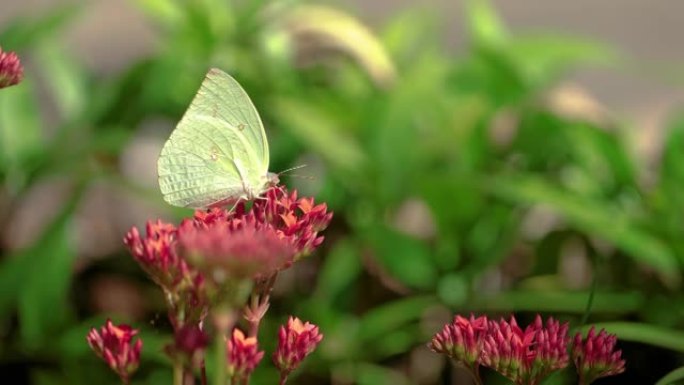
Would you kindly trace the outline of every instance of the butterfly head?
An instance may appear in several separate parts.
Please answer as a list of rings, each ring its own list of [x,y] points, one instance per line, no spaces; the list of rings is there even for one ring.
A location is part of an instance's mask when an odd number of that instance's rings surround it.
[[[268,187],[272,187],[276,186],[280,183],[279,174],[268,172],[266,176],[266,186]]]

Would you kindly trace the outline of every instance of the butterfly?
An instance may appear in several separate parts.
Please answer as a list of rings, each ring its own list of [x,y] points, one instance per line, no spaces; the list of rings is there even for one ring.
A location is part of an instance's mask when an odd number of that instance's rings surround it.
[[[277,174],[269,172],[269,148],[263,124],[255,107],[247,94],[235,79],[219,69],[212,68],[208,72],[190,106],[162,148],[157,164],[159,184],[164,200],[175,207],[203,208],[225,204],[243,199],[248,200],[254,199],[279,182]]]

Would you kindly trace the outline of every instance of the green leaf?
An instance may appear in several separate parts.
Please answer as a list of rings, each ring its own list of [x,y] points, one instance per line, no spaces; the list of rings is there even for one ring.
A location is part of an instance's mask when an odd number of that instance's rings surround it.
[[[622,211],[617,209],[607,202],[601,202],[585,198],[568,192],[551,184],[545,180],[535,176],[523,175],[519,175],[511,177],[496,177],[489,180],[489,186],[491,193],[518,204],[544,204],[562,216],[572,224],[587,234],[596,235],[612,243],[622,250],[635,261],[654,268],[670,283],[678,282],[679,278],[677,273],[679,266],[677,259],[668,245],[636,224],[634,219]]]
[[[617,335],[620,340],[630,341],[652,345],[680,352],[684,352],[684,332],[677,330],[648,324],[628,322],[608,322],[589,325],[582,328],[585,332],[592,325],[599,330],[603,328],[610,333]]]
[[[44,72],[44,77],[50,89],[53,98],[59,110],[61,117],[68,120],[74,119],[76,115],[82,112],[88,100],[88,91],[84,80],[85,70],[75,61],[73,55],[58,41],[50,40],[40,45],[37,51],[37,58],[41,64],[41,68]]]
[[[72,215],[77,206],[82,192],[81,187],[66,204],[53,222],[45,231],[39,240],[20,257],[30,259],[30,265],[24,270],[20,289],[18,295],[18,305],[21,336],[27,347],[32,348],[38,348],[41,344],[51,333],[56,331],[66,320],[68,310],[67,296],[73,270],[73,264],[76,254],[71,236]]]
[[[547,84],[555,79],[564,72],[574,68],[581,64],[606,65],[617,61],[617,55],[611,47],[594,41],[570,36],[551,35],[547,33],[542,36],[519,37],[512,40],[505,48],[506,53],[530,84],[541,86]]]
[[[586,292],[547,291],[513,291],[491,296],[484,296],[473,299],[469,306],[475,309],[483,311],[513,311],[560,312],[581,314],[585,312],[590,293]],[[644,295],[638,292],[624,293],[596,292],[592,308],[592,313],[627,313],[640,310],[645,303]]]
[[[489,0],[470,0],[467,4],[467,14],[468,30],[471,40],[476,44],[484,46],[495,46],[500,45],[506,41],[507,33],[503,24]]]
[[[347,239],[341,239],[336,241],[332,249],[325,258],[323,266],[318,275],[318,284],[313,297],[330,302],[334,301],[339,296],[344,294],[343,291],[350,287],[359,276],[362,271],[359,251],[352,241]]]
[[[444,303],[451,306],[460,306],[467,300],[469,292],[469,282],[463,275],[454,273],[446,275],[440,278],[437,285],[437,294]]]
[[[277,117],[276,121],[283,125],[304,144],[336,167],[347,170],[358,170],[365,161],[365,157],[358,143],[350,136],[344,133],[333,118],[311,104],[293,99],[280,98],[274,100],[272,104],[274,109],[273,114]]]
[[[655,385],[669,385],[678,384],[680,385],[684,383],[684,367],[680,367],[670,372],[666,375],[661,378]]]
[[[380,338],[392,331],[419,320],[426,308],[437,304],[438,302],[434,296],[416,296],[398,300],[378,306],[365,313],[361,320],[358,337],[360,341],[369,342],[372,340]]]
[[[169,30],[173,30],[178,28],[184,24],[184,11],[179,2],[172,0],[128,0],[132,3],[148,17]]]
[[[377,261],[395,278],[412,287],[422,289],[430,289],[434,286],[437,275],[437,270],[430,251],[426,245],[418,240],[381,224],[377,223],[363,230],[364,238],[368,241],[372,248]]]
[[[622,138],[614,132],[608,132],[593,125],[585,124],[572,124],[563,126],[565,133],[575,155],[584,168],[588,175],[607,190],[612,190],[617,186],[630,186],[635,184],[635,167],[627,152],[627,145],[622,142]]]
[[[424,343],[425,336],[421,334],[420,325],[410,325],[388,333],[380,339],[375,341],[364,348],[364,352],[372,352],[372,358],[376,361],[386,359],[393,356],[405,354],[417,345]]]
[[[356,379],[356,383],[360,385],[408,385],[412,382],[403,374],[401,372],[378,365],[369,363],[360,363],[355,371]]]
[[[58,32],[74,19],[82,7],[74,3],[67,6],[60,6],[50,10],[39,16],[23,17],[14,18],[0,33],[0,40],[3,50],[21,50],[41,42],[45,39],[54,37]]]
[[[13,191],[19,191],[26,182],[27,172],[26,162],[31,156],[39,151],[43,144],[39,111],[35,101],[35,96],[30,79],[24,79],[21,84],[4,89],[0,93],[0,162],[3,171],[7,174],[5,184]]]

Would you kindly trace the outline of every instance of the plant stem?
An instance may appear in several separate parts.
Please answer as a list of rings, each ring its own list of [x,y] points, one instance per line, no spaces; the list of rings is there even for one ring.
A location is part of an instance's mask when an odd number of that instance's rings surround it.
[[[200,365],[200,377],[201,385],[206,385],[208,384],[207,380],[206,367],[205,363],[205,359],[206,358],[202,357]]]
[[[175,359],[173,365],[173,384],[176,385],[183,385],[184,381],[184,374],[183,365],[181,361],[177,359]]]
[[[288,375],[286,374],[281,373],[279,384],[280,385],[285,385],[287,380]]]
[[[215,335],[214,339],[215,347],[215,368],[214,385],[226,385],[226,341],[225,339],[235,322],[236,316],[231,308],[224,305],[216,308],[213,317],[215,329]]]
[[[466,367],[475,381],[476,385],[483,385],[483,382],[480,376],[479,372],[479,368],[477,364],[476,364],[471,367],[472,366],[466,366]]]
[[[225,385],[226,375],[226,345],[224,337],[225,334],[222,331],[216,330],[215,341],[215,366],[214,370],[215,374],[214,379],[214,385]]]

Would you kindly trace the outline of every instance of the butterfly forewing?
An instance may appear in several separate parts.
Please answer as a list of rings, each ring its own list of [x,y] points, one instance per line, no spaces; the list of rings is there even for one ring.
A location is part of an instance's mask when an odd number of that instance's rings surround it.
[[[254,106],[242,87],[229,75],[217,69],[211,69],[190,106],[164,146],[158,161],[159,185],[165,200],[170,204],[183,207],[202,208],[220,201],[248,197],[255,191],[260,192],[260,182],[267,175],[268,165],[268,147],[262,123]]]

